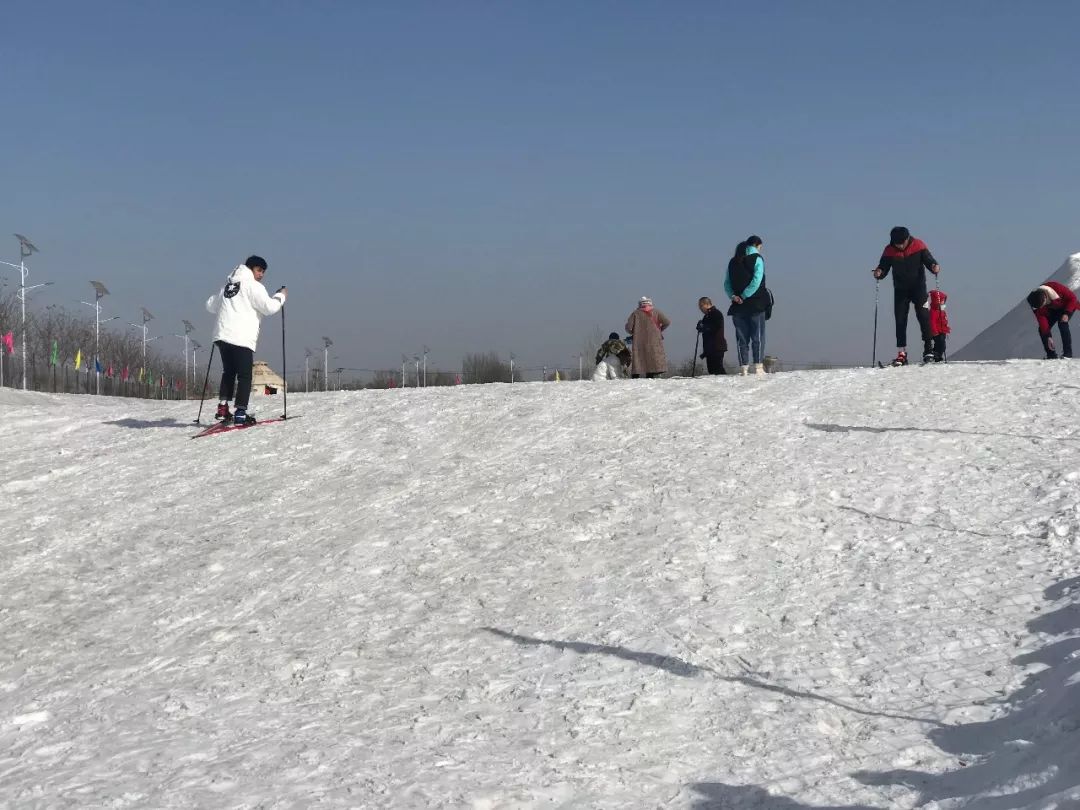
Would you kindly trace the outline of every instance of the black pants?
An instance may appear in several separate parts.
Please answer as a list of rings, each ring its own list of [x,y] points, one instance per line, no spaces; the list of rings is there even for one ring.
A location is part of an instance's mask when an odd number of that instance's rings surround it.
[[[652,372],[650,373],[646,373],[645,378],[650,379],[659,378],[663,372]],[[639,374],[633,374],[630,376],[634,379],[638,379],[642,376]]]
[[[723,362],[724,352],[706,355],[706,363],[708,374],[713,375],[721,375],[726,374]]]
[[[235,408],[247,410],[252,385],[253,367],[253,350],[220,341],[216,341],[222,364],[223,372],[219,389],[219,399],[223,401],[231,400],[235,396]]]
[[[914,305],[921,332],[924,349],[928,348],[931,340],[930,317],[928,308],[924,306],[927,302],[928,296],[925,278],[910,285],[894,285],[894,310],[896,329],[897,348],[907,347],[907,330],[909,306]]]
[[[1048,318],[1051,329],[1046,335],[1040,335],[1045,350],[1048,358],[1052,356],[1052,350],[1050,349],[1049,342],[1053,325],[1056,323],[1058,327],[1061,339],[1061,356],[1071,358],[1072,354],[1071,334],[1069,322],[1060,318],[1066,313],[1051,313]]]

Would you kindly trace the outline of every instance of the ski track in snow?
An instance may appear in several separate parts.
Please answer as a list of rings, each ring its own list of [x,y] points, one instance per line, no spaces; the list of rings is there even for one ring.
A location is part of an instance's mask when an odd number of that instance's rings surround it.
[[[4,508],[0,524],[0,808],[28,807],[777,808],[1044,808],[1080,806],[1080,580],[1080,364],[1019,362],[725,378],[292,395],[289,406],[305,419],[191,442],[193,404],[0,392]]]

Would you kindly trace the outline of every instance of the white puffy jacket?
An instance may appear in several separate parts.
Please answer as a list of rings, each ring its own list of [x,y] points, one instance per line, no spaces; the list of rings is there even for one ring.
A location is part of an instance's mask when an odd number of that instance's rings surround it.
[[[278,313],[285,302],[285,294],[278,292],[273,296],[269,295],[262,283],[255,280],[253,273],[246,265],[241,265],[233,270],[221,291],[207,300],[206,309],[217,316],[213,337],[214,342],[220,340],[230,344],[248,348],[255,352],[259,333],[261,317]]]

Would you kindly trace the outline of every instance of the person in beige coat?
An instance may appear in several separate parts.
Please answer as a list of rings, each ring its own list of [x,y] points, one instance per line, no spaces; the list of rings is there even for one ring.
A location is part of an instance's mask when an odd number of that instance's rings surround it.
[[[658,377],[667,371],[667,361],[663,341],[663,331],[670,326],[670,321],[662,312],[654,307],[652,301],[647,297],[642,297],[639,301],[638,307],[630,316],[626,325],[626,330],[632,337],[631,378],[638,378],[644,376],[649,379]]]

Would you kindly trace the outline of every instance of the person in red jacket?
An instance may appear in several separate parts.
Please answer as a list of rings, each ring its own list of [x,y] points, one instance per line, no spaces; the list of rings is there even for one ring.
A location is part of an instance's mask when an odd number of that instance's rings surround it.
[[[1027,302],[1032,308],[1037,321],[1039,334],[1043,344],[1047,359],[1056,359],[1058,355],[1055,349],[1051,332],[1053,325],[1057,324],[1061,338],[1062,357],[1072,358],[1071,332],[1068,323],[1072,313],[1080,309],[1080,302],[1075,294],[1069,287],[1054,281],[1048,281],[1028,295]]]
[[[890,239],[873,274],[876,280],[882,279],[892,271],[894,291],[894,309],[898,354],[891,365],[898,366],[907,365],[908,359],[906,346],[909,306],[914,305],[923,343],[923,363],[943,359],[935,356],[931,332],[925,267],[936,276],[940,271],[940,267],[924,242],[912,236],[906,227],[898,226],[891,229]]]

